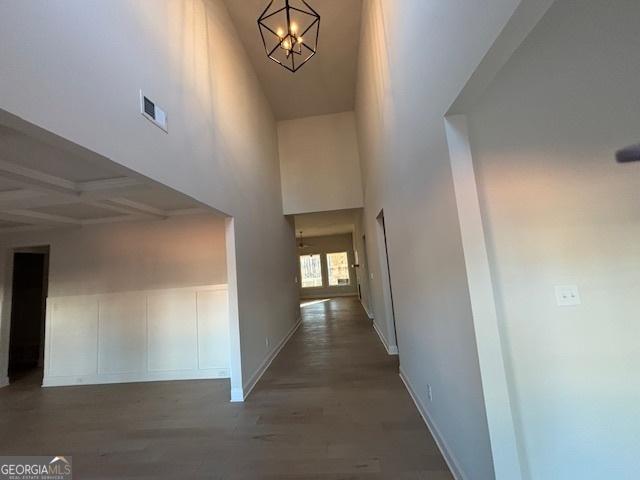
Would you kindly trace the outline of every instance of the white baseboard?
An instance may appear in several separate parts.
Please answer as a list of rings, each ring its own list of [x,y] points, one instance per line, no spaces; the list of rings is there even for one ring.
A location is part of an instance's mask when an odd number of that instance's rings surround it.
[[[177,371],[145,372],[140,372],[116,374],[110,374],[66,376],[48,376],[43,379],[42,387],[53,387],[83,385],[92,385],[122,383],[131,383],[161,381],[195,380],[200,379],[220,379],[229,378],[229,368],[214,368],[212,369]]]
[[[232,401],[244,401],[248,397],[255,386],[279,353],[303,322],[299,317],[296,323],[279,343],[268,355],[256,371],[247,382],[243,385],[243,392],[232,392]],[[242,400],[237,400],[233,397],[238,398],[242,397]]]
[[[389,355],[398,355],[398,347],[395,345],[389,345],[389,344],[386,338],[379,329],[374,320],[372,323],[374,329],[378,335],[385,349]]]
[[[431,419],[426,409],[415,392],[408,378],[400,365],[399,371],[400,369],[399,375],[422,417],[437,445],[455,480],[465,480],[467,479],[459,465],[433,421]]]
[[[10,382],[9,381],[9,377],[7,376],[0,378],[0,388],[8,386]]]
[[[370,320],[373,320],[374,318],[373,316],[361,298],[360,301],[361,304],[367,315]]]

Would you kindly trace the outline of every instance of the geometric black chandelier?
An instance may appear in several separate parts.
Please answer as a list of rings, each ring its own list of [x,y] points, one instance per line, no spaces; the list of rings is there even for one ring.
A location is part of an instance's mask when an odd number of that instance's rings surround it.
[[[317,51],[319,34],[320,16],[305,0],[271,0],[257,21],[263,44],[268,57],[293,73],[303,66]]]

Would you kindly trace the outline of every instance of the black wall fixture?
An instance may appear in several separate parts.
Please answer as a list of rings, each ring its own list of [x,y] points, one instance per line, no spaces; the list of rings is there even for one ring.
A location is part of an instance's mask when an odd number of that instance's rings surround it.
[[[269,58],[291,72],[295,72],[299,69],[316,54],[319,36],[320,16],[305,0],[271,0],[257,21],[264,48]]]
[[[616,154],[616,160],[620,163],[625,163],[629,162],[640,161],[640,144],[638,144],[619,150]]]

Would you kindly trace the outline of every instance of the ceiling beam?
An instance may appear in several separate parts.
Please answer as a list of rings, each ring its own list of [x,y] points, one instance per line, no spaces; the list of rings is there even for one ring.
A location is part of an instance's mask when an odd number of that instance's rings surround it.
[[[77,226],[138,220],[152,218],[165,219],[172,216],[202,214],[208,211],[202,208],[190,208],[167,211],[120,196],[129,191],[136,190],[146,184],[135,178],[127,177],[117,177],[91,181],[76,182],[6,161],[0,160],[0,178],[17,187],[12,190],[0,192],[0,220],[23,224],[12,227],[0,228],[0,232],[20,231],[63,226]],[[117,212],[115,216],[86,219],[82,220],[61,215],[55,215],[37,211],[38,208],[68,204],[83,204]]]
[[[167,218],[168,214],[164,211],[151,206],[124,198],[120,197],[114,199],[110,199],[105,203],[115,204],[130,210],[132,212],[137,213],[141,213],[159,218]]]
[[[140,214],[141,215],[122,215],[110,217],[97,218],[84,220],[82,222],[82,226],[88,225],[92,225],[114,223],[127,222],[134,221],[149,220],[149,216]]]
[[[27,232],[49,230],[56,227],[42,224],[40,225],[25,225],[9,227],[0,227],[0,234],[6,234]]]
[[[16,202],[23,202],[30,199],[43,197],[45,195],[43,193],[25,189],[14,189],[16,190],[11,190],[0,192],[0,208],[6,204],[12,204]]]
[[[15,190],[0,192],[0,211],[6,211],[16,209],[31,209],[49,206],[70,204],[75,203],[79,203],[78,196],[60,193],[46,192],[40,190],[18,189]]]
[[[204,208],[195,207],[197,208],[190,208],[182,209],[170,210],[166,212],[169,217],[177,216],[194,215],[204,214],[209,213],[214,213]]]
[[[114,216],[80,220],[68,217],[49,214],[23,209],[15,209],[5,212],[0,212],[0,220],[24,224],[20,225],[0,228],[0,234],[4,234],[48,229],[64,227],[79,227],[93,225],[148,220],[151,214],[147,213],[129,213]],[[188,209],[180,209],[165,212],[164,218],[190,215],[203,214],[209,212],[205,209],[201,208],[190,208]]]
[[[13,210],[27,211],[47,206],[62,205],[78,203],[89,205],[127,215],[137,215],[141,213],[158,218],[167,218],[166,214],[162,211],[137,202],[128,203],[126,199],[113,203],[109,201],[109,197],[115,194],[140,187],[142,185],[139,180],[128,177],[117,177],[99,180],[83,182],[75,182],[0,160],[0,177],[21,188],[0,193],[0,211],[8,214]],[[34,212],[30,218],[37,218],[39,212]]]
[[[89,195],[108,194],[144,185],[139,180],[129,177],[115,177],[106,179],[82,182],[76,182],[76,190],[83,196]]]
[[[165,218],[168,216],[165,212],[137,202],[133,205],[127,206],[124,202],[128,202],[125,198],[123,204],[114,203],[108,199],[94,199],[89,196],[80,196],[68,194],[38,191],[25,189],[19,189],[4,192],[0,192],[0,211],[5,211],[17,209],[25,210],[36,209],[43,207],[76,204],[84,204],[116,212],[120,214],[139,214],[144,211],[148,216],[159,218]]]
[[[31,225],[39,225],[43,224],[48,225],[81,225],[81,221],[70,217],[48,214],[46,213],[23,209],[16,209],[4,212],[0,212],[0,220],[18,223],[23,223]]]
[[[46,193],[60,193],[86,197],[104,197],[120,191],[143,185],[138,179],[127,177],[116,177],[98,180],[80,182],[76,182],[60,177],[52,175],[6,161],[0,160],[0,176],[29,190],[34,190],[43,191]]]
[[[2,176],[15,181],[36,187],[42,187],[56,192],[73,193],[77,193],[76,184],[69,180],[32,169],[16,164],[2,160],[0,160],[0,172]]]
[[[114,204],[109,200],[90,201],[85,199],[82,203],[88,205],[103,209],[109,210],[120,214],[129,215],[140,215],[142,212],[147,218],[151,217],[158,218],[166,218],[166,215],[158,215],[151,213],[145,213],[138,209],[131,208],[123,205]]]

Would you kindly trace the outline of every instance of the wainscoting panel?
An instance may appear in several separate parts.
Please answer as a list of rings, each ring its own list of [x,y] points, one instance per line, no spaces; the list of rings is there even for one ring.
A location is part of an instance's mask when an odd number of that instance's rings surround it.
[[[146,300],[144,295],[136,294],[121,294],[106,296],[99,300],[99,343],[98,374],[114,374],[129,373],[145,371],[147,367],[147,351]]]
[[[229,378],[229,364],[228,292],[226,285],[206,286],[160,290],[66,297],[50,297],[47,302],[47,318],[45,348],[45,373],[43,385],[50,386],[207,378]]]
[[[209,369],[227,363],[230,355],[228,311],[228,299],[226,290],[197,291],[198,348],[198,365],[200,369]]]
[[[197,368],[197,320],[196,293],[192,291],[171,291],[149,294],[148,299],[148,355],[150,371],[169,371],[192,370]]]
[[[60,299],[52,305],[50,327],[48,336],[51,340],[49,354],[50,374],[56,376],[66,375],[73,376],[81,376],[95,373],[97,368],[98,311],[98,303],[82,297],[66,297]]]

